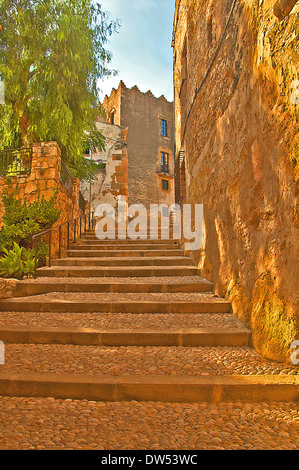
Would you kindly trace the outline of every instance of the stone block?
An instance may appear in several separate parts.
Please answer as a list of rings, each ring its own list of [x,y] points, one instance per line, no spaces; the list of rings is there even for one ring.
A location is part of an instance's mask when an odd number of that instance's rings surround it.
[[[8,279],[0,278],[0,299],[4,299],[14,297],[16,293],[16,289],[19,282],[18,280],[14,279]]]

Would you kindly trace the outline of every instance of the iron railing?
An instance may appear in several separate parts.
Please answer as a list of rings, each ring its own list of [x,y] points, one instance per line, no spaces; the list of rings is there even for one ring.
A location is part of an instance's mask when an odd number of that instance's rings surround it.
[[[162,166],[158,168],[157,171],[158,174],[162,174],[172,177],[174,176],[174,174],[173,170],[170,169],[170,167],[164,167]]]
[[[32,159],[32,148],[22,148],[20,149],[16,149],[4,150],[0,151],[0,177],[13,176],[27,176],[31,173]]]
[[[85,212],[85,200],[80,190],[79,193],[79,208],[84,215]]]
[[[65,163],[61,159],[61,166],[60,179],[61,181],[67,189],[70,194],[71,195],[72,195],[73,181],[73,177],[71,173]]]
[[[82,215],[69,221],[39,233],[33,236],[33,248],[35,251],[35,258],[34,277],[36,280],[37,265],[38,249],[37,242],[38,238],[42,237],[48,234],[48,267],[51,267],[52,251],[52,236],[54,231],[58,229],[58,258],[61,259],[61,253],[63,248],[70,249],[71,238],[75,245],[77,239],[81,239],[82,235],[85,235],[87,231],[87,226],[89,230],[94,227],[95,220],[94,215],[93,211]],[[64,247],[62,243],[62,232],[64,227],[66,230],[66,246]]]

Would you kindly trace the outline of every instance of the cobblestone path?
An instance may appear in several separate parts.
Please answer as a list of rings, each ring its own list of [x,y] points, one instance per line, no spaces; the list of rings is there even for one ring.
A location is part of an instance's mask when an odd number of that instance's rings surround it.
[[[38,269],[38,279],[19,282],[17,298],[0,301],[0,339],[5,343],[5,364],[0,365],[0,449],[94,449],[117,450],[143,449],[150,450],[253,449],[299,449],[299,367],[271,362],[259,356],[251,347],[251,333],[231,312],[230,303],[214,295],[212,284],[200,276],[200,272],[184,254],[178,242],[172,240],[114,241],[98,241],[91,231],[76,245],[69,250],[66,258],[54,260],[51,267]]]

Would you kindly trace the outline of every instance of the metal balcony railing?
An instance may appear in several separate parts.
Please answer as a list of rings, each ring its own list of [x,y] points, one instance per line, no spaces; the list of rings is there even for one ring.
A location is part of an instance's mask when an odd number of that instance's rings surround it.
[[[71,173],[65,163],[61,160],[61,166],[60,179],[61,181],[67,189],[70,195],[72,195],[73,181],[73,177]]]
[[[13,176],[27,176],[31,173],[32,159],[32,148],[21,148],[19,149],[14,149],[4,150],[0,151],[0,177]]]
[[[84,215],[85,212],[85,200],[80,190],[79,193],[79,208]]]

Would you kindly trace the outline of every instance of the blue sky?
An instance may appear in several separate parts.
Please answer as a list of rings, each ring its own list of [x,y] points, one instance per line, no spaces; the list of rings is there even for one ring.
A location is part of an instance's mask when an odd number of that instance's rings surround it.
[[[99,82],[99,87],[102,91],[100,97],[101,101],[106,94],[110,94],[112,87],[117,88],[121,79],[128,88],[137,85],[142,92],[150,90],[157,98],[163,94],[168,100],[173,101],[172,58],[171,42],[175,0],[99,0],[104,11],[110,11],[112,19],[119,19],[121,24],[118,34],[114,34],[109,40],[106,48],[112,52],[113,58],[110,67],[119,71],[118,75]]]

